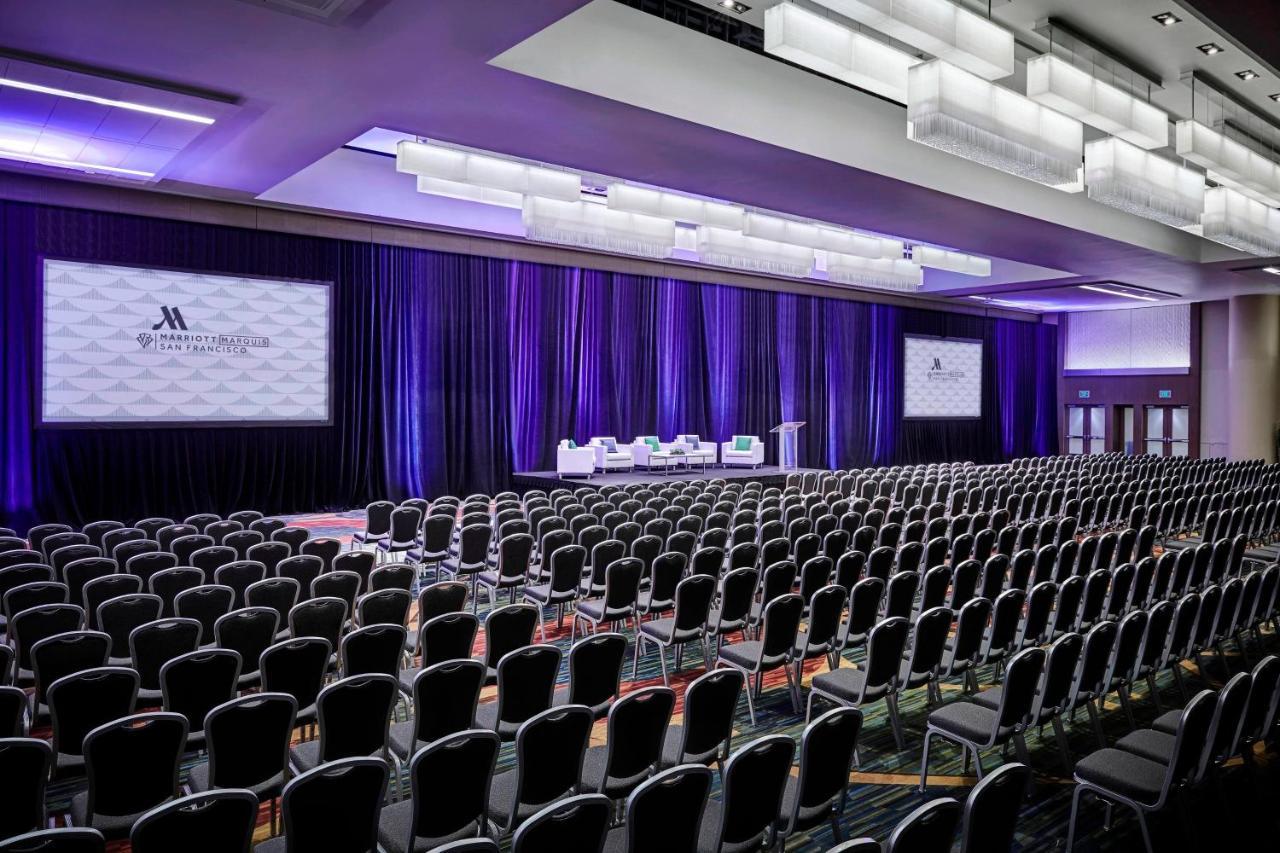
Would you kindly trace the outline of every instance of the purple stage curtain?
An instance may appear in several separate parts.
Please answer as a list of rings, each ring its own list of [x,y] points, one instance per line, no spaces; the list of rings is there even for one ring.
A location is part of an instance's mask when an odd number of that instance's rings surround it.
[[[68,522],[254,508],[270,513],[347,508],[375,499],[508,489],[513,471],[553,469],[558,440],[609,434],[628,444],[636,435],[694,433],[714,442],[749,433],[766,439],[768,461],[775,462],[776,446],[768,430],[782,420],[807,421],[800,435],[800,465],[839,468],[959,459],[986,462],[1057,451],[1057,346],[1054,326],[767,291],[114,214],[0,202],[0,306],[5,345],[0,353],[0,524],[20,527],[36,519]],[[329,281],[335,286],[334,425],[320,428],[41,429],[34,426],[38,360],[40,258],[46,256]],[[979,338],[986,344],[982,420],[949,422],[901,420],[901,355],[904,332]]]

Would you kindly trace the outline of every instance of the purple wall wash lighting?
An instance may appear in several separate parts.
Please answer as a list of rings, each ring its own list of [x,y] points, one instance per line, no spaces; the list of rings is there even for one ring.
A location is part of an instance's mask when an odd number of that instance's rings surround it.
[[[0,318],[7,341],[0,357],[0,524],[23,526],[34,518],[75,521],[254,507],[269,513],[355,507],[375,498],[498,490],[508,485],[512,471],[551,468],[557,440],[610,434],[627,443],[636,435],[694,433],[719,442],[736,433],[760,435],[786,417],[807,421],[798,453],[801,466],[848,467],[956,459],[985,461],[1056,451],[1057,329],[1047,325],[388,246],[5,202],[0,203]],[[334,426],[305,429],[35,430],[31,406],[39,369],[31,330],[37,326],[38,258],[44,254],[140,265],[165,266],[334,282]],[[964,422],[902,422],[901,340],[909,332],[984,340],[984,420]]]

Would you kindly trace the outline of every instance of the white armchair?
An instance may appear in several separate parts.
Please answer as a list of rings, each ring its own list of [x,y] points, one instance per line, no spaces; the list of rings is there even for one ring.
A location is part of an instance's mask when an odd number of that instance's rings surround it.
[[[593,451],[596,469],[603,471],[621,469],[631,470],[634,464],[630,447],[618,444],[615,437],[590,437],[589,444]]]
[[[765,454],[765,447],[761,439],[755,436],[740,436],[734,435],[730,441],[720,443],[720,454],[721,464],[725,466],[749,466],[754,468],[763,465]],[[749,439],[750,445],[748,450],[736,450],[739,439]]]
[[[645,439],[651,439],[657,443],[656,452],[668,452],[673,445],[668,442],[659,442],[654,436],[637,436],[630,446],[630,450],[634,465],[651,468],[650,454],[656,451],[653,444]]]
[[[569,440],[561,440],[557,449],[557,476],[584,475],[590,478],[595,469],[595,449],[591,447],[571,447]]]
[[[714,442],[701,440],[699,436],[690,434],[677,436],[672,446],[684,451],[686,457],[692,462],[701,463],[704,467],[708,464],[714,465],[717,460],[717,446]]]

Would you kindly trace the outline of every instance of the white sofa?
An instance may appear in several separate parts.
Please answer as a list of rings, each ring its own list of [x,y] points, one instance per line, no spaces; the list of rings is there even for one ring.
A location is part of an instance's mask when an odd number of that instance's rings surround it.
[[[632,455],[634,466],[651,467],[650,455],[653,451],[652,446],[645,441],[646,436],[637,436],[630,446],[630,451]],[[659,452],[668,452],[672,447],[672,443],[658,441],[658,448]]]
[[[765,445],[758,436],[738,436],[731,436],[731,441],[722,442],[720,446],[720,461],[723,466],[749,466],[754,468],[763,465],[765,456]],[[739,437],[750,438],[751,442],[750,450],[744,451],[734,449]]]
[[[683,450],[686,457],[690,462],[704,465],[714,465],[717,461],[717,446],[714,442],[702,440],[696,435],[683,434],[677,436],[671,448]]]
[[[560,440],[557,450],[557,476],[585,475],[589,479],[594,472],[596,453],[594,448],[587,446],[569,447],[569,440]]]
[[[595,455],[595,469],[603,471],[623,469],[631,470],[634,465],[631,447],[624,445],[620,445],[614,437],[610,436],[590,437],[589,444]],[[609,450],[610,441],[614,447],[613,451]]]

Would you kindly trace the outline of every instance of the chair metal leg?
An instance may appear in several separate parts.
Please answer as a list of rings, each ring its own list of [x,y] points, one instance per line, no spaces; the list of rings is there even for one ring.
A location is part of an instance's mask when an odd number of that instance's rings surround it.
[[[897,748],[899,752],[905,750],[905,745],[901,719],[898,708],[897,695],[891,692],[885,697],[888,708],[892,728]]]
[[[635,681],[637,677],[638,661],[640,656],[642,644],[642,637],[637,635],[633,657],[633,668],[631,680]]]
[[[1131,730],[1137,730],[1136,722],[1132,710],[1129,694],[1129,686],[1123,683],[1118,690],[1118,695],[1121,706],[1125,713]]]
[[[920,775],[920,779],[917,791],[922,794],[926,791],[929,758],[932,734],[932,730],[926,729],[924,737],[921,759]]]
[[[1162,714],[1164,710],[1162,702],[1159,693],[1159,689],[1156,683],[1154,671],[1147,674],[1146,681],[1151,695],[1156,706],[1157,714]]]
[[[1068,834],[1064,853],[1072,853],[1074,846],[1074,839],[1080,799],[1085,789],[1081,786],[1077,784],[1073,793],[1068,829]]]
[[[1089,714],[1093,728],[1099,744],[1099,748],[1106,748],[1107,744],[1104,730],[1102,726],[1099,714],[1093,700],[1087,700],[1085,704]]]
[[[750,720],[753,727],[756,725],[756,720],[753,699],[753,691],[749,683],[746,693]]]
[[[1063,724],[1059,716],[1055,715],[1051,720],[1065,770],[1068,775],[1072,774],[1074,765],[1072,760],[1068,741]]]
[[[669,687],[669,679],[665,657],[665,646],[661,643],[657,643],[664,685]]]

